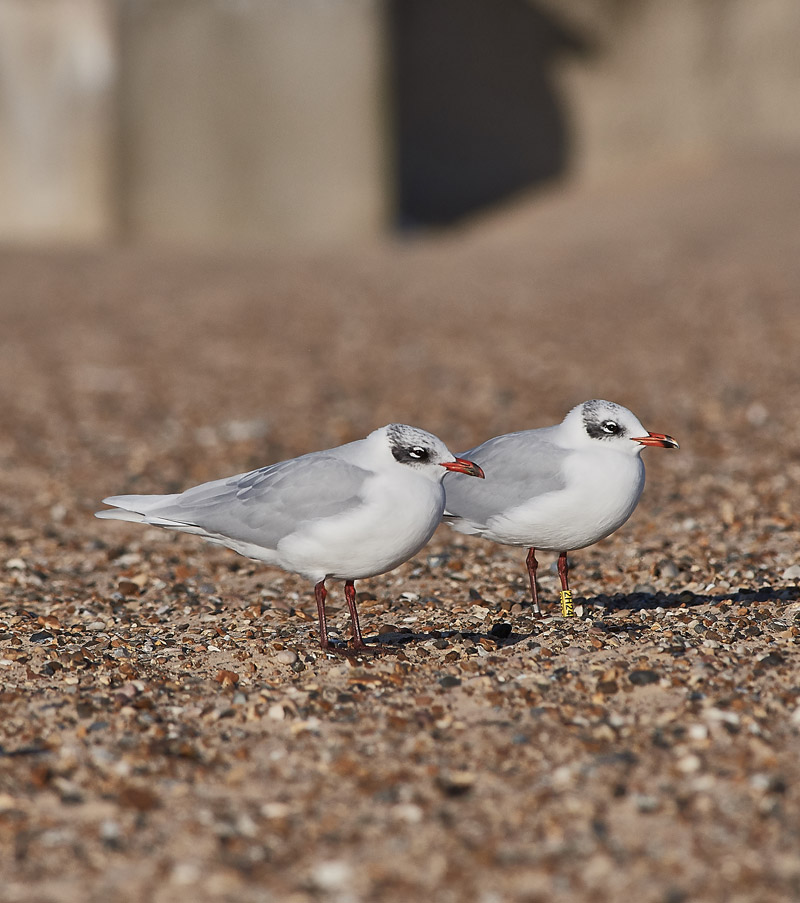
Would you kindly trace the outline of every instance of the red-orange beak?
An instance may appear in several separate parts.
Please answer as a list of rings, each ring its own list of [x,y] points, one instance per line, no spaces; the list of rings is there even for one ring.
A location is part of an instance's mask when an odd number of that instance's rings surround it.
[[[672,437],[665,434],[661,434],[652,432],[648,432],[647,437],[636,437],[631,440],[639,443],[644,446],[655,446],[667,448],[673,448],[677,449],[680,447],[678,442]]]
[[[445,467],[447,470],[473,476],[480,478],[485,478],[484,471],[476,464],[469,460],[457,457],[453,462],[442,463],[441,466]]]

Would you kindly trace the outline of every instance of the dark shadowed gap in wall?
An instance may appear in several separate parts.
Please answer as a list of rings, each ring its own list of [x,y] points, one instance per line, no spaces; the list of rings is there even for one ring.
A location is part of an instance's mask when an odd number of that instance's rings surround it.
[[[591,48],[579,34],[536,3],[525,0],[389,0],[393,104],[397,224],[399,228],[450,224],[526,189],[563,175],[570,160],[569,118],[554,83],[552,68],[563,54],[587,54]]]

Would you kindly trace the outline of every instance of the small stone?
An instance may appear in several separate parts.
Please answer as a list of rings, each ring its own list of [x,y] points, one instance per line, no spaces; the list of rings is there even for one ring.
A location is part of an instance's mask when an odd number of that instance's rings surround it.
[[[278,652],[275,657],[276,661],[282,664],[291,665],[298,661],[298,655],[293,650],[285,649]]]
[[[691,724],[687,731],[687,736],[692,740],[696,742],[702,742],[708,739],[708,730],[703,724]]]
[[[441,685],[444,689],[456,687],[461,685],[461,680],[457,677],[453,675],[446,675],[439,680],[440,687]]]
[[[0,793],[0,813],[8,812],[20,807],[20,803],[17,799],[6,793]]]
[[[63,522],[69,512],[66,506],[60,503],[56,503],[50,507],[50,516],[53,521],[57,523]]]
[[[99,835],[102,842],[108,847],[116,849],[121,845],[122,832],[119,823],[111,819],[106,819],[100,824],[99,831]]]
[[[782,577],[783,580],[800,580],[800,564],[796,564],[789,567],[783,572]]]
[[[693,773],[701,768],[702,764],[700,757],[694,754],[688,754],[679,759],[676,764],[677,769],[685,774]]]
[[[452,771],[440,774],[437,782],[441,790],[448,796],[460,796],[470,791],[474,785],[476,780],[476,774],[472,771]]]
[[[81,789],[77,784],[62,777],[54,779],[53,783],[63,803],[71,805],[81,804],[84,800],[84,795]]]
[[[172,869],[170,876],[171,883],[180,886],[187,886],[195,883],[200,879],[201,873],[199,866],[192,862],[177,862]]]
[[[660,807],[660,803],[657,797],[645,794],[637,794],[632,797],[632,800],[638,811],[642,813],[649,813],[656,812]]]
[[[782,655],[777,652],[772,652],[757,660],[760,665],[769,667],[781,664],[784,660]]]
[[[311,877],[314,887],[320,891],[327,892],[336,892],[344,890],[352,883],[353,871],[349,863],[342,860],[332,860],[325,862],[318,863],[313,869]]]
[[[499,639],[505,639],[511,634],[512,630],[511,624],[503,622],[499,622],[494,624],[489,631],[490,635]]]
[[[679,576],[680,570],[674,562],[670,560],[665,560],[657,564],[656,571],[661,578],[673,579]]]
[[[750,425],[757,428],[763,426],[769,418],[769,412],[765,405],[759,401],[755,401],[750,404],[745,411],[745,415]]]
[[[412,803],[402,803],[394,806],[391,813],[398,819],[410,824],[418,824],[422,822],[424,815],[423,809]]]
[[[735,712],[715,707],[710,707],[705,712],[705,718],[710,721],[730,725],[735,727],[739,725],[740,721],[739,715]]]
[[[229,688],[237,685],[239,681],[239,675],[235,672],[225,669],[221,669],[216,673],[215,680],[224,688]]]
[[[655,671],[647,669],[632,670],[628,675],[629,681],[636,686],[641,686],[656,683],[660,680],[660,675]]]
[[[53,634],[48,631],[43,630],[32,634],[30,638],[32,643],[37,644],[43,644],[50,643],[54,638]]]
[[[261,805],[261,814],[268,819],[281,819],[286,818],[292,810],[288,804],[280,802],[269,802]]]

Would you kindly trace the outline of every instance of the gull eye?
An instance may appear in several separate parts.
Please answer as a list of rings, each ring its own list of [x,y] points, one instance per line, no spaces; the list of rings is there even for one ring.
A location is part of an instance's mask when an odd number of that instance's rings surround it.
[[[428,450],[420,446],[416,446],[409,449],[408,453],[410,457],[416,460],[425,460],[428,458],[429,454]]]
[[[617,435],[620,431],[620,427],[615,421],[611,420],[607,420],[602,423],[602,429],[606,434],[611,435]]]

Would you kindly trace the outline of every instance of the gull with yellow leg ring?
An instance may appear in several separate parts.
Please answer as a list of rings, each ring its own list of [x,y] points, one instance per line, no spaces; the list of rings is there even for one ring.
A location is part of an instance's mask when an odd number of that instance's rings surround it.
[[[617,403],[592,399],[573,408],[559,425],[502,435],[488,440],[463,454],[485,470],[486,480],[479,481],[445,478],[446,505],[443,520],[461,533],[479,536],[498,543],[529,548],[526,560],[534,611],[541,613],[536,582],[537,567],[536,550],[558,552],[561,612],[566,618],[576,615],[569,583],[567,553],[593,544],[613,533],[630,518],[644,489],[645,471],[640,452],[646,447],[679,448],[677,440],[665,434],[647,431],[631,411]]]

